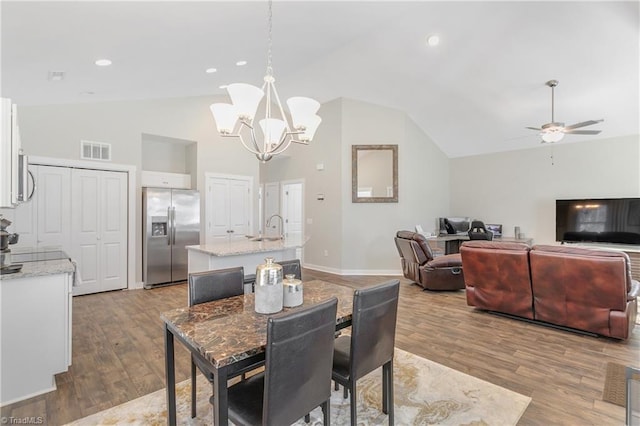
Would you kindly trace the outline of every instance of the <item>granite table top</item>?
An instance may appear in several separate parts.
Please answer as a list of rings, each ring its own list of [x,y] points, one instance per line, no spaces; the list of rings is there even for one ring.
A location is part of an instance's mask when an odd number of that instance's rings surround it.
[[[270,315],[256,313],[254,307],[254,294],[247,294],[173,310],[160,315],[171,331],[179,336],[208,360],[217,368],[223,367],[261,353],[265,351],[267,320]],[[319,280],[303,282],[303,307],[321,302],[334,296],[338,298],[337,317],[336,323],[337,327],[351,321],[353,306],[353,289]],[[284,308],[283,312],[294,310],[299,308]]]
[[[294,237],[273,241],[252,241],[247,238],[219,242],[201,245],[194,245],[186,246],[186,249],[200,252],[215,256],[230,256],[254,253],[278,251],[287,249],[303,247],[310,237]]]

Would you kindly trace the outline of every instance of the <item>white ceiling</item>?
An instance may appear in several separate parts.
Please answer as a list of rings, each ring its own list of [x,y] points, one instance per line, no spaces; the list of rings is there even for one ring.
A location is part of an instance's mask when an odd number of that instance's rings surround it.
[[[543,84],[552,78],[561,81],[556,90],[556,120],[569,124],[603,117],[605,121],[587,129],[602,129],[600,136],[567,135],[561,144],[640,133],[640,13],[639,2],[483,2],[275,1],[273,8],[273,66],[280,97],[309,96],[324,102],[343,96],[404,110],[451,157],[526,148],[538,146],[540,138],[524,126],[539,126],[550,121],[550,89]],[[266,1],[134,2],[86,1],[64,2],[14,2],[1,0],[1,93],[21,105],[31,105],[224,94],[218,85],[240,81],[260,85],[264,74],[267,48]],[[425,46],[426,35],[438,33],[442,42],[436,49]],[[61,82],[48,82],[48,71],[64,71],[67,77]],[[113,66],[102,68],[93,65],[96,58],[111,58]],[[247,67],[234,66],[237,60],[248,60]],[[207,67],[217,67],[218,73],[205,74]]]

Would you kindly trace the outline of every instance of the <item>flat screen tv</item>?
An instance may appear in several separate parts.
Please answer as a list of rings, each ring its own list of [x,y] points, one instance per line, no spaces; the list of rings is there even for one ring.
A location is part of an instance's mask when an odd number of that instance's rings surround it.
[[[614,199],[590,199],[556,200],[556,240],[563,242],[592,242],[640,245],[640,198],[618,198]]]

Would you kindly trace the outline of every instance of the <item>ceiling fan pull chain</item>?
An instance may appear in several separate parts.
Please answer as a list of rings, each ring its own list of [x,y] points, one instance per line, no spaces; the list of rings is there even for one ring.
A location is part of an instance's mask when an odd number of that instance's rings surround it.
[[[553,123],[555,122],[554,117],[554,97],[555,85],[552,85],[551,87],[552,91],[551,96],[552,100],[551,111],[552,114],[551,121]]]

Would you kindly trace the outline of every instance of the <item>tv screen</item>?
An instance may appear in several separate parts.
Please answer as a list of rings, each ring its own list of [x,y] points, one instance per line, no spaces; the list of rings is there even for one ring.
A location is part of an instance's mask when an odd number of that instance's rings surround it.
[[[556,240],[564,242],[590,242],[640,245],[640,198],[620,198],[616,199],[592,199],[556,200]]]

